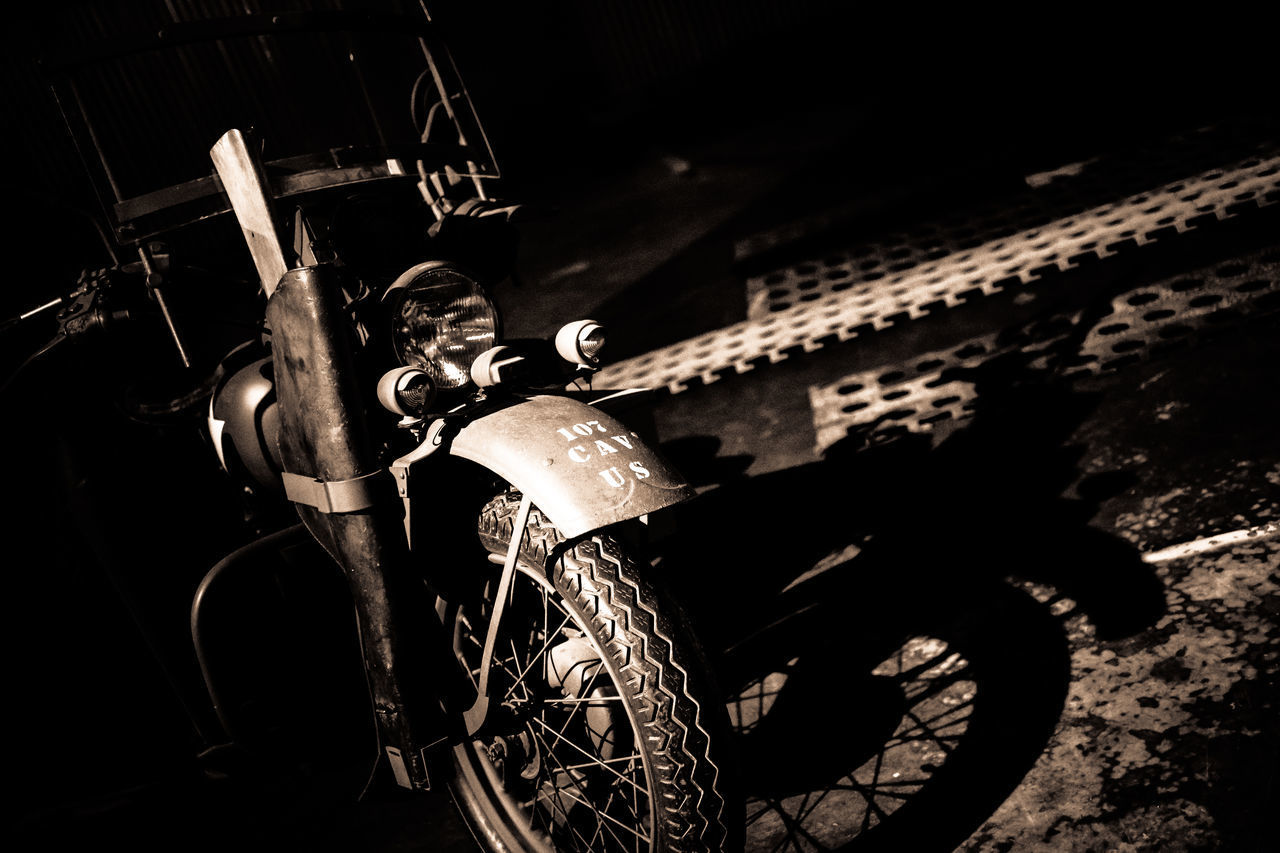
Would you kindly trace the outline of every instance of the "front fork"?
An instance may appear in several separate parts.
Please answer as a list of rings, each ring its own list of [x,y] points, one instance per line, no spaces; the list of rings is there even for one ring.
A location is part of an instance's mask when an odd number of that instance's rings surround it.
[[[492,658],[503,614],[510,595],[510,589],[532,506],[531,496],[526,492],[521,497],[514,523],[512,536],[503,565],[492,615],[489,621],[477,685],[477,695],[472,705],[463,715],[466,737],[475,736],[486,720],[490,704],[488,689]],[[445,446],[444,432],[447,426],[446,421],[440,420],[431,425],[417,448],[393,462],[390,468],[399,496],[402,500],[405,540],[412,546],[412,500],[410,492],[410,472],[413,464],[424,460]]]
[[[468,736],[475,735],[484,723],[489,709],[490,699],[488,688],[492,659],[503,614],[510,595],[510,588],[532,505],[531,497],[527,494],[522,494],[513,527],[513,533],[504,564],[487,630],[477,687],[477,696],[471,708],[463,714]]]

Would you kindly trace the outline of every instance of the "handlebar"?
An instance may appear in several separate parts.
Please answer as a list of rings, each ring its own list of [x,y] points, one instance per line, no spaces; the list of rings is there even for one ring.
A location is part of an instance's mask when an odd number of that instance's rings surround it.
[[[110,310],[101,300],[109,275],[109,270],[82,271],[75,290],[65,296],[54,299],[4,322],[0,328],[8,328],[33,318],[57,306],[62,306],[56,316],[58,328],[52,338],[25,359],[19,367],[0,384],[0,393],[4,392],[17,377],[31,364],[66,341],[130,318],[129,310]]]

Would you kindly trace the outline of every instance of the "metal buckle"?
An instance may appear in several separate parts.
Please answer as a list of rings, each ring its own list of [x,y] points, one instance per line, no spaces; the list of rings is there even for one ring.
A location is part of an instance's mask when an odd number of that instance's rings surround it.
[[[313,507],[324,514],[357,512],[372,507],[378,498],[374,480],[387,476],[385,471],[379,470],[356,478],[337,481],[325,481],[312,477],[283,472],[283,479],[286,495],[290,501]]]

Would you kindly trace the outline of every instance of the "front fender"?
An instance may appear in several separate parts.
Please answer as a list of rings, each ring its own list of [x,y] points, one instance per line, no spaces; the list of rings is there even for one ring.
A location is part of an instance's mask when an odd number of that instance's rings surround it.
[[[467,423],[452,439],[450,453],[488,468],[530,497],[566,537],[575,537],[595,529],[637,517],[691,498],[695,492],[686,480],[630,429],[598,409],[564,396],[538,396]]]

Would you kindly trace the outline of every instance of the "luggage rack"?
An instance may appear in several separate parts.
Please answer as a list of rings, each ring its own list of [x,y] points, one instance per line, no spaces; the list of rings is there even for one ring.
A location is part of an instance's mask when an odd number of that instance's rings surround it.
[[[248,124],[288,156],[265,159],[269,182],[276,198],[376,182],[414,182],[438,219],[466,198],[490,199],[492,182],[501,178],[490,144],[451,56],[427,15],[332,11],[165,21],[153,29],[75,41],[74,34],[45,55],[40,64],[91,180],[112,237],[121,245],[137,245],[154,236],[229,212],[216,174],[176,174],[180,168],[205,162],[217,127]],[[114,29],[114,20],[92,21],[99,30]]]

